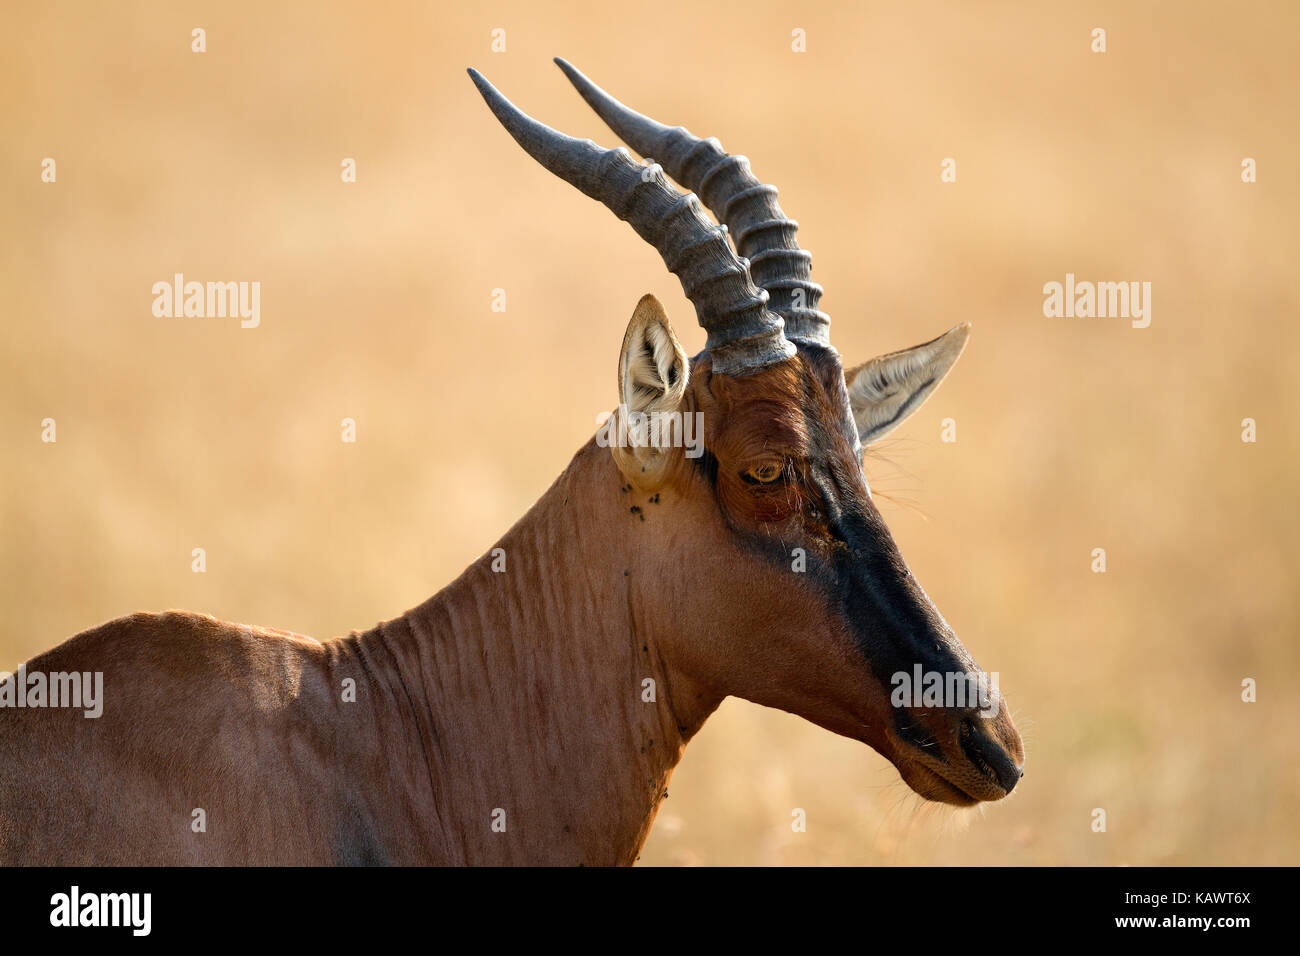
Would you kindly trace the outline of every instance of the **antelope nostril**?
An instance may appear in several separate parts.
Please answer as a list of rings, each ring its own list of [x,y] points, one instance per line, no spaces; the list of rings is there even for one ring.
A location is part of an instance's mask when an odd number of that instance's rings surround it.
[[[979,729],[973,719],[967,718],[961,723],[960,742],[963,753],[972,764],[984,774],[997,782],[1004,792],[1009,794],[1024,775],[1023,769],[1007,751],[990,735]]]

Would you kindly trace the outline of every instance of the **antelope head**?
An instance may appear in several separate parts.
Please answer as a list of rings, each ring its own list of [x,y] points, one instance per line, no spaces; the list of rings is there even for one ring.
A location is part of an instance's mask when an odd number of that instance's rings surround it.
[[[744,157],[627,109],[563,60],[555,61],[608,126],[647,161],[559,133],[521,113],[475,70],[469,72],[492,111],[520,145],[546,168],[607,206],[656,249],[682,284],[708,337],[704,351],[689,360],[658,301],[646,295],[635,308],[618,361],[619,416],[638,425],[608,432],[645,436],[648,416],[650,440],[611,443],[611,479],[655,504],[632,509],[641,589],[629,602],[643,627],[654,628],[665,657],[698,686],[795,713],[840,734],[865,742],[890,760],[913,790],[931,800],[964,806],[1005,797],[1022,777],[1023,747],[1006,705],[909,571],[876,506],[863,467],[863,448],[886,435],[926,400],[960,356],[970,328],[963,324],[928,342],[846,369],[829,340],[829,317],[818,308],[822,289],[810,279],[811,256],[796,243],[797,224],[782,213],[774,187],[758,182]],[[681,421],[702,423],[702,454],[682,442],[658,441]],[[680,194],[668,176],[692,192]]]

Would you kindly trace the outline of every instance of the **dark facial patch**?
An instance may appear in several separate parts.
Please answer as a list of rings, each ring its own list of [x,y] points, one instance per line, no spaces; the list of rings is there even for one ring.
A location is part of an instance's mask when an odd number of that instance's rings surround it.
[[[733,529],[747,547],[788,570],[793,546],[806,549],[807,569],[801,582],[818,590],[843,621],[876,678],[887,688],[895,672],[911,672],[916,663],[927,671],[965,671],[975,666],[912,576],[872,500],[862,469],[862,453],[838,354],[830,348],[799,341],[797,359],[803,366],[792,395],[805,439],[800,453],[791,462],[781,487],[747,488],[744,514],[718,497]],[[749,462],[721,460],[707,453],[701,464],[717,490],[720,469],[740,469]],[[761,508],[768,499],[787,508],[780,521],[770,521]],[[763,421],[747,427],[763,428]]]
[[[926,671],[965,671],[973,665],[908,569],[868,491],[861,467],[862,454],[838,357],[828,350],[800,347],[823,386],[833,411],[830,420],[818,403],[804,404],[810,430],[822,431],[813,447],[826,453],[812,456],[808,463],[809,478],[825,505],[825,524],[835,544],[815,580],[823,592],[840,609],[866,659],[878,679],[888,685],[893,673],[910,670],[919,662]]]

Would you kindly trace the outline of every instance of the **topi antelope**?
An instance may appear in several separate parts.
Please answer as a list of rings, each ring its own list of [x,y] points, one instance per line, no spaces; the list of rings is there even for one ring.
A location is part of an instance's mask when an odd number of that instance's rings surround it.
[[[11,704],[0,709],[0,863],[629,864],[637,857],[685,744],[729,694],[785,710],[877,749],[922,797],[959,806],[1003,798],[1022,776],[1023,748],[1004,702],[894,699],[898,674],[983,675],[914,579],[876,509],[863,470],[863,448],[893,429],[929,396],[962,353],[968,326],[845,371],[830,341],[809,261],[771,186],[758,182],[744,157],[630,111],[561,59],[557,64],[608,126],[648,162],[560,134],[521,113],[476,71],[469,74],[498,120],[531,157],[630,223],[678,277],[708,337],[704,352],[688,360],[657,300],[647,295],[636,305],[617,360],[618,419],[669,412],[702,417],[704,453],[692,456],[669,441],[588,442],[550,489],[492,550],[426,603],[371,630],[322,643],[290,632],[231,624],[193,613],[134,614],[80,634],[30,662],[1,686]],[[15,694],[34,693],[34,675],[103,672],[103,716],[88,720],[79,709],[11,705]]]

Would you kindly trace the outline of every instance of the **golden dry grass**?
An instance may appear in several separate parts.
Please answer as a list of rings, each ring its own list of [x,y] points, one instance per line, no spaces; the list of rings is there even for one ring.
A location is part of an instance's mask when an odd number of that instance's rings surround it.
[[[133,610],[180,607],[327,636],[393,616],[439,589],[531,505],[612,404],[616,348],[634,302],[647,290],[664,300],[690,352],[704,340],[674,279],[622,223],[528,161],[494,123],[463,72],[475,64],[526,110],[571,133],[612,141],[548,60],[563,54],[625,101],[747,153],[803,227],[841,352],[853,363],[972,320],[975,336],[948,384],[872,458],[873,484],[920,510],[886,502],[885,514],[917,575],[981,664],[999,673],[1028,744],[1028,777],[1011,800],[961,821],[917,804],[882,757],[789,716],[730,700],[687,752],[644,863],[1300,863],[1300,708],[1292,681],[1300,669],[1297,328],[1297,5],[1280,3],[841,4],[806,12],[781,3],[568,3],[553,13],[533,5],[313,4],[292,14],[259,4],[8,5],[0,18],[0,171],[6,184],[0,266],[4,303],[0,494],[0,667],[9,667],[82,629]],[[150,285],[173,274],[262,282],[262,324],[152,318]],[[1153,324],[1043,318],[1041,285],[1064,276],[1153,282]],[[359,444],[338,441],[343,416],[359,421]],[[1108,28],[1108,53],[1089,52],[1091,27]],[[208,29],[208,53],[188,52],[193,26]],[[342,157],[358,159],[359,182],[339,183]],[[1243,156],[1259,160],[1259,183],[1239,181]],[[1239,701],[1244,676],[1259,679],[1259,703]],[[58,160],[58,184],[38,181],[44,156]],[[491,28],[506,28],[508,53],[489,53]],[[1089,572],[1092,548],[1107,549],[1109,573]],[[208,549],[208,574],[189,571],[194,546]],[[939,183],[939,162],[957,158],[958,182]],[[58,419],[58,444],[39,442],[44,417]],[[808,811],[808,833],[790,832],[791,808]],[[790,52],[792,28],[808,30],[808,53]],[[944,417],[957,419],[958,443],[938,441]],[[1108,833],[1090,832],[1092,808],[1108,810]],[[1258,444],[1238,439],[1246,416],[1258,419]],[[508,290],[507,313],[488,310],[495,287]]]

